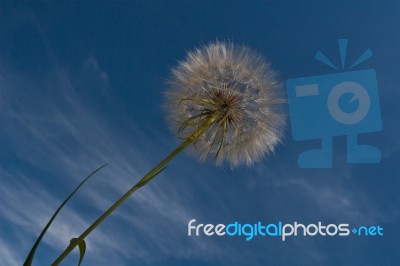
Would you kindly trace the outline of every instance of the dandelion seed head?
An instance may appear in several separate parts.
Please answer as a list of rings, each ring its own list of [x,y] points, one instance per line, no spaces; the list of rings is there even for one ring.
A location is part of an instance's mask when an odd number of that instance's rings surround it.
[[[244,164],[250,165],[259,160],[266,154],[273,151],[276,145],[280,142],[285,124],[285,115],[281,108],[284,101],[281,83],[277,80],[277,75],[263,59],[260,55],[243,46],[236,46],[230,43],[216,42],[188,52],[185,60],[180,62],[178,66],[172,69],[172,76],[169,82],[169,88],[166,94],[167,117],[174,131],[183,139],[188,138],[207,119],[214,117],[214,121],[201,136],[197,138],[191,148],[192,153],[202,160],[213,158],[218,166],[227,161],[232,167]]]

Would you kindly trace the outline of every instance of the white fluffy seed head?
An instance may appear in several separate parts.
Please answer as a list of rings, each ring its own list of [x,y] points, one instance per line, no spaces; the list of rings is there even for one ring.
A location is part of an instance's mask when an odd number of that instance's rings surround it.
[[[230,163],[232,167],[242,164],[250,165],[259,160],[267,153],[272,152],[282,137],[286,118],[281,105],[285,102],[281,84],[277,79],[276,73],[270,69],[270,65],[265,62],[263,58],[246,47],[222,42],[215,42],[188,53],[186,59],[180,62],[178,66],[172,69],[172,77],[169,82],[169,88],[166,94],[166,108],[169,120],[174,131],[180,138],[185,139],[191,135],[208,118],[212,116],[217,117],[216,121],[197,139],[191,147],[191,151],[202,160],[213,158],[218,165],[224,162]]]

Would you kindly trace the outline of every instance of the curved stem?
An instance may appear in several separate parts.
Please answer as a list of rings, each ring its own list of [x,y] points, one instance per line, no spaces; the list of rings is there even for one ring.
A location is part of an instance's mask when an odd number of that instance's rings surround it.
[[[159,163],[138,182],[130,189],[119,199],[106,211],[87,229],[82,233],[80,237],[75,239],[64,251],[52,264],[52,266],[59,265],[67,255],[87,237],[96,227],[116,209],[132,194],[141,187],[145,185],[155,177],[167,164],[172,159],[188,146],[196,140],[206,131],[208,127],[218,119],[218,116],[213,113],[206,118],[204,122],[184,141],[173,151],[167,156]]]

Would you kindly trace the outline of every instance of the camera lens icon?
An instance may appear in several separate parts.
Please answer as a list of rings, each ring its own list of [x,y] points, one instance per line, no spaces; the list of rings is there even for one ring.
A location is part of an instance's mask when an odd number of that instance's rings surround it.
[[[350,81],[346,81],[338,84],[334,87],[332,89],[328,96],[327,103],[328,110],[333,119],[340,123],[348,125],[356,124],[363,120],[367,115],[370,109],[371,104],[369,95],[367,91],[363,86],[358,83]],[[352,98],[348,104],[352,104],[356,101],[358,101],[358,106],[355,110],[351,112],[347,112],[342,109],[340,102],[341,98],[346,94],[351,94]]]

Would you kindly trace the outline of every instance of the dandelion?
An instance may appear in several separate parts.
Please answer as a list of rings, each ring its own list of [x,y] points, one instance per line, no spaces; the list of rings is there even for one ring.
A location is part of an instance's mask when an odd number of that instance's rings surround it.
[[[137,190],[145,185],[161,172],[172,159],[188,146],[202,161],[212,156],[218,166],[226,161],[232,166],[243,164],[250,165],[259,160],[268,152],[272,152],[282,136],[286,118],[280,108],[283,101],[281,86],[277,79],[276,74],[264,60],[257,54],[245,47],[221,42],[215,42],[187,54],[187,58],[172,70],[172,77],[169,83],[169,89],[166,94],[166,105],[169,119],[173,128],[183,140],[180,145],[160,162],[148,173],[122,196],[77,238],[73,238],[70,244],[58,258],[53,262],[53,266],[58,265],[77,245],[80,250],[80,265],[86,249],[85,238],[106,218]],[[31,265],[35,251],[42,237],[59,211],[86,180],[102,167],[100,167],[83,181],[77,188],[61,205],[44,229],[32,249],[24,265]]]
[[[283,102],[281,86],[277,79],[276,74],[260,56],[246,47],[220,42],[215,42],[188,53],[187,58],[172,70],[172,78],[170,82],[170,87],[166,94],[168,118],[179,137],[185,139],[194,132],[208,119],[213,118],[213,122],[200,137],[196,139],[190,150],[203,161],[211,155],[218,165],[225,161],[234,166],[242,164],[250,165],[259,160],[267,153],[273,151],[275,146],[280,141],[285,123],[285,117],[279,107]]]

